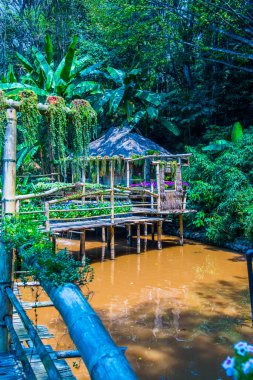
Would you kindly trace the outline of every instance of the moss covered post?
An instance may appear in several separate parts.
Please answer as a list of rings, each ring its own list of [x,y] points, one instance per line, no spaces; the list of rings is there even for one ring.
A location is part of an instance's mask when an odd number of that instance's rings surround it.
[[[3,165],[3,187],[2,194],[3,216],[8,214],[10,215],[15,213],[16,209],[15,191],[16,187],[16,164],[17,118],[16,110],[13,108],[8,108],[6,113],[7,121],[4,142]],[[0,353],[7,352],[9,351],[9,337],[7,328],[4,319],[7,315],[12,316],[12,306],[4,290],[6,286],[11,287],[13,274],[12,268],[13,264],[13,253],[7,251],[4,241],[1,238],[0,247]]]

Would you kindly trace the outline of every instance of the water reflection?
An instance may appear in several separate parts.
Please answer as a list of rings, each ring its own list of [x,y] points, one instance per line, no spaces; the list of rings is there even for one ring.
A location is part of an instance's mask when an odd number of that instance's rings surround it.
[[[148,235],[147,252],[140,254],[116,239],[116,261],[108,260],[104,243],[86,242],[86,252],[93,260],[95,278],[89,289],[95,294],[90,301],[118,345],[128,346],[127,355],[140,379],[147,380],[171,379],[176,380],[196,379],[214,380],[221,376],[220,363],[225,355],[231,353],[232,342],[242,339],[248,339],[252,331],[247,321],[249,314],[246,267],[244,261],[238,259],[239,255],[198,244],[190,243],[180,248],[173,239],[164,238],[162,251],[155,250]],[[60,349],[71,349],[73,345],[56,311],[48,308],[47,311],[39,309],[39,323],[47,325],[56,336],[50,343]],[[86,380],[90,379],[82,363],[79,369],[74,370],[78,379]],[[78,242],[66,242],[72,251],[79,251]],[[29,295],[25,289],[26,300]]]

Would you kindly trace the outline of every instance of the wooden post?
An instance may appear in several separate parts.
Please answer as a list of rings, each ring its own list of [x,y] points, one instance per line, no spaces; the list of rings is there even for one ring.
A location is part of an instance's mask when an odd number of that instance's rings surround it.
[[[132,246],[132,231],[130,223],[129,225],[128,223],[126,227],[127,229],[127,244],[128,246]]]
[[[83,183],[82,190],[82,195],[85,195],[82,197],[82,201],[83,205],[85,203],[85,199],[86,185],[86,162],[85,162],[83,167],[82,170],[82,185]]]
[[[151,209],[155,208],[154,207],[154,198],[152,194],[151,196]],[[151,183],[151,188],[150,189],[151,193],[154,193],[154,184],[152,180]]]
[[[126,186],[129,187],[130,187],[130,163],[127,159],[126,164]]]
[[[106,234],[105,227],[102,227],[102,241],[103,243],[106,242]]]
[[[152,228],[151,226],[152,230],[152,241],[154,241],[155,233],[155,226],[153,222],[152,224]]]
[[[156,174],[157,190],[158,197],[157,200],[157,211],[160,212],[161,208],[161,187],[160,170],[160,166],[158,162],[156,165]]]
[[[49,210],[50,206],[49,202],[45,202],[44,207],[45,215],[46,219],[45,224],[46,231],[50,231],[50,214]]]
[[[184,244],[183,229],[183,214],[179,214],[179,221],[180,231],[180,235],[179,242],[181,246]]]
[[[110,162],[110,195],[111,213],[111,223],[114,223],[114,163],[112,159]]]
[[[99,166],[99,160],[97,159],[96,172],[97,178],[96,181],[98,185],[100,183],[100,179]]]
[[[84,230],[83,229],[80,235],[80,257],[82,262],[86,261],[85,260],[85,243],[86,231]]]
[[[3,214],[14,214],[16,210],[15,192],[16,184],[16,152],[17,130],[17,114],[15,109],[7,109],[6,115],[7,119],[7,123],[4,140],[3,166],[3,185],[2,194]]]
[[[115,228],[116,227],[112,226],[110,228],[110,247],[111,259],[114,260],[115,258]]]
[[[17,133],[17,114],[15,109],[11,108],[6,111],[7,122],[4,140],[3,165],[2,171],[3,175],[2,204],[3,217],[6,214],[14,214],[16,210],[16,201],[15,197],[16,181],[16,155]],[[2,239],[0,242],[0,353],[8,352],[10,347],[8,330],[4,321],[4,316],[9,315],[12,319],[12,306],[4,290],[6,286],[11,287],[13,278],[13,252],[8,252],[6,249],[5,243]]]
[[[138,222],[137,227],[137,252],[139,255],[141,247],[140,231],[140,225]]]
[[[157,245],[159,250],[163,249],[162,248],[162,221],[158,221],[157,224]]]
[[[110,245],[111,241],[110,235],[111,237],[111,232],[110,227],[107,227],[107,249],[109,253],[110,249]]]
[[[20,200],[17,200],[16,203],[16,213],[18,213],[20,208]]]
[[[144,251],[147,251],[147,239],[148,231],[148,227],[147,223],[144,223]]]

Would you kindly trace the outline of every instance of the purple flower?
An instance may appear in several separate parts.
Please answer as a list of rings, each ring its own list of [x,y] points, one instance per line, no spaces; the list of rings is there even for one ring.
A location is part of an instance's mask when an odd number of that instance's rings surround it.
[[[246,363],[242,364],[242,366],[244,374],[247,374],[245,375],[253,373],[253,359],[249,359]]]
[[[249,353],[253,353],[253,345],[248,345],[247,348],[247,352]]]
[[[238,342],[234,347],[234,348],[236,351],[238,355],[244,356],[247,351],[247,346],[248,346],[246,342]]]
[[[231,369],[229,368],[234,368],[235,359],[230,357],[229,355],[223,363],[222,366],[225,370]]]

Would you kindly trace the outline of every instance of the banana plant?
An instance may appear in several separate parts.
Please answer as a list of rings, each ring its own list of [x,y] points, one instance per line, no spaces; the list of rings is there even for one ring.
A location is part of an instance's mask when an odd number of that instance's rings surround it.
[[[141,69],[137,68],[131,70],[127,72],[111,67],[107,67],[106,71],[99,71],[99,73],[105,77],[107,81],[112,82],[114,88],[100,90],[91,98],[93,107],[98,113],[107,112],[109,116],[120,119],[123,123],[133,126],[133,127],[142,122],[152,126],[158,123],[176,135],[179,135],[179,131],[176,125],[171,122],[168,118],[162,116],[160,110],[160,106],[170,98],[171,93],[156,93],[139,88],[138,80],[141,73]]]
[[[88,67],[87,66],[88,57],[77,59],[76,54],[77,36],[74,36],[69,46],[65,55],[59,64],[55,65],[53,58],[53,48],[51,39],[47,34],[45,38],[44,54],[35,47],[32,48],[33,61],[31,62],[21,54],[16,53],[18,61],[26,75],[20,77],[20,82],[7,80],[0,83],[0,89],[7,91],[7,95],[14,95],[20,91],[27,89],[34,91],[37,95],[42,96],[55,95],[70,99],[77,96],[82,96],[100,90],[100,85],[93,81],[85,81],[84,78],[92,73],[103,64],[100,62]]]

